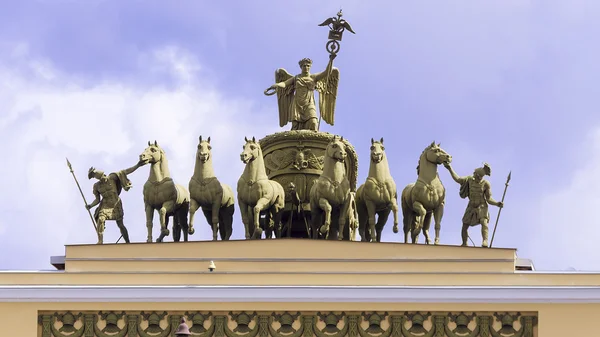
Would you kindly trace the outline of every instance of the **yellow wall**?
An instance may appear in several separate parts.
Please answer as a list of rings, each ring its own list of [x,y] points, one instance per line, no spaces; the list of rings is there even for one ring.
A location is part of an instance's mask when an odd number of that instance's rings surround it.
[[[600,286],[600,273],[575,274],[514,272],[516,253],[515,249],[492,249],[438,246],[303,240],[254,240],[250,241],[166,243],[159,244],[97,245],[66,246],[66,272],[0,272],[0,286],[23,285],[278,285],[305,286],[309,285],[396,286],[560,286]],[[422,303],[144,303],[16,303],[0,302],[1,336],[37,336],[39,312],[72,311],[175,311],[258,311],[269,312],[286,310],[303,312],[322,311],[375,311],[402,312],[406,311],[471,312],[537,312],[539,319],[537,327],[539,337],[596,336],[589,328],[600,315],[600,304],[568,304],[546,303],[542,304]],[[206,269],[212,259],[217,265],[217,271],[209,273]]]

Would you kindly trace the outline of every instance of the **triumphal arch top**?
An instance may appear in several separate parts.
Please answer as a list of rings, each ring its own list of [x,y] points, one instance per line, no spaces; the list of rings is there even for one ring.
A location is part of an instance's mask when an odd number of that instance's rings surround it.
[[[109,173],[91,166],[86,175],[95,182],[92,192],[79,189],[98,239],[96,243],[66,246],[64,256],[51,257],[57,271],[0,271],[0,316],[2,336],[75,337],[160,337],[175,336],[230,337],[472,337],[595,336],[595,319],[600,313],[600,273],[552,273],[535,271],[531,262],[517,258],[515,249],[493,247],[494,234],[510,180],[510,172],[498,198],[486,177],[492,174],[491,164],[483,164],[465,177],[453,171],[451,151],[434,142],[423,145],[414,180],[398,187],[386,162],[395,145],[380,139],[351,139],[358,142],[370,142],[370,156],[359,160],[368,171],[366,180],[358,182],[358,156],[348,137],[319,131],[321,123],[334,125],[341,70],[333,66],[342,46],[342,38],[356,33],[341,12],[318,25],[329,28],[327,43],[328,63],[324,70],[311,73],[312,59],[299,59],[299,70],[291,73],[280,67],[264,95],[276,97],[279,126],[291,125],[291,130],[242,140],[243,151],[230,160],[241,160],[245,166],[237,182],[221,181],[212,164],[211,136],[199,135],[192,177],[186,185],[170,176],[167,153],[158,141],[150,141],[131,167]],[[129,176],[144,169],[150,172],[143,189],[147,232],[146,243],[129,236],[121,194],[130,188]],[[444,246],[440,231],[446,193],[458,193],[468,201],[462,220],[462,246]],[[121,231],[123,243],[105,244],[104,227],[115,223]],[[401,243],[381,242],[383,227],[405,234]],[[196,230],[210,230],[213,241],[193,241]],[[441,184],[438,170],[447,169],[456,184]],[[473,237],[477,247],[467,246],[472,226],[482,235]],[[230,240],[233,231],[243,231],[246,240]],[[153,223],[161,225],[159,237],[153,237]],[[79,188],[78,175],[69,162],[68,166]],[[242,223],[234,223],[234,212],[240,213]],[[418,244],[421,235],[425,244]]]

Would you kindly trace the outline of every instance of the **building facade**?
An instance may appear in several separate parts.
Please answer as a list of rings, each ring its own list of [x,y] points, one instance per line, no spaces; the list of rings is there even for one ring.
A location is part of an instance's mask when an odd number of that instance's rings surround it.
[[[594,321],[600,313],[600,273],[551,273],[537,271],[517,257],[514,249],[422,245],[291,239],[272,240],[84,245],[68,245],[64,257],[52,257],[56,271],[5,271],[0,273],[0,316],[2,323],[2,336],[74,337],[139,336],[172,336],[183,316],[193,335],[205,337],[289,337],[492,336],[596,336]]]

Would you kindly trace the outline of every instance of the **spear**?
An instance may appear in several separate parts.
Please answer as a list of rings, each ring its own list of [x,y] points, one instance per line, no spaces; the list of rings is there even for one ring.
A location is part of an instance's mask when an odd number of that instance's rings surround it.
[[[496,220],[492,237],[489,247],[491,248],[492,246],[495,234],[502,208],[499,208],[498,213]],[[506,194],[509,183],[511,179],[511,170],[508,175],[507,180],[505,184],[505,188],[502,197],[501,202],[504,203],[504,199]]]
[[[97,233],[98,230],[93,217],[90,211],[87,207],[88,204],[80,186],[80,185],[74,173],[74,171],[71,164],[68,159],[69,158],[66,158],[68,167],[73,176],[74,179],[80,192],[86,207],[85,207],[91,219],[93,225]]]

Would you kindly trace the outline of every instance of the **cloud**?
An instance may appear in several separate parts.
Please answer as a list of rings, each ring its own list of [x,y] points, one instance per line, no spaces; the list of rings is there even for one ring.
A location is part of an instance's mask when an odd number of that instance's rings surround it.
[[[532,236],[531,245],[539,251],[545,250],[545,254],[540,254],[535,262],[541,265],[559,266],[563,269],[568,267],[582,270],[600,270],[600,252],[597,241],[600,236],[600,228],[598,218],[595,212],[600,205],[600,135],[600,128],[596,128],[588,137],[587,141],[579,146],[577,162],[581,163],[573,173],[565,176],[563,181],[564,185],[541,198],[540,208],[536,215],[540,215],[536,229],[536,234]],[[545,247],[553,247],[549,250]]]
[[[156,140],[166,150],[172,175],[177,183],[187,186],[193,170],[195,151],[199,135],[212,136],[215,170],[219,178],[234,188],[243,166],[239,158],[244,135],[260,138],[279,129],[261,107],[246,99],[225,94],[213,85],[194,56],[179,48],[168,46],[139,55],[140,65],[158,79],[152,84],[110,81],[92,81],[63,74],[49,62],[31,55],[26,45],[20,45],[12,49],[8,63],[15,66],[0,68],[0,91],[2,95],[0,106],[0,142],[5,150],[0,174],[5,180],[0,198],[0,207],[5,219],[1,227],[5,252],[15,252],[10,260],[6,253],[0,262],[3,268],[46,268],[49,255],[63,254],[63,244],[94,243],[96,238],[80,194],[66,165],[65,157],[69,157],[88,202],[92,200],[92,181],[87,179],[87,170],[91,165],[110,172],[133,166],[149,140]],[[145,241],[146,233],[142,189],[150,167],[144,166],[132,175],[133,189],[122,193],[126,223],[133,241]],[[194,240],[209,238],[208,226],[203,226],[204,219],[198,218]],[[115,241],[120,235],[113,221],[107,224],[105,242]],[[155,215],[154,238],[159,234],[159,222]],[[243,237],[241,229],[233,237]]]

